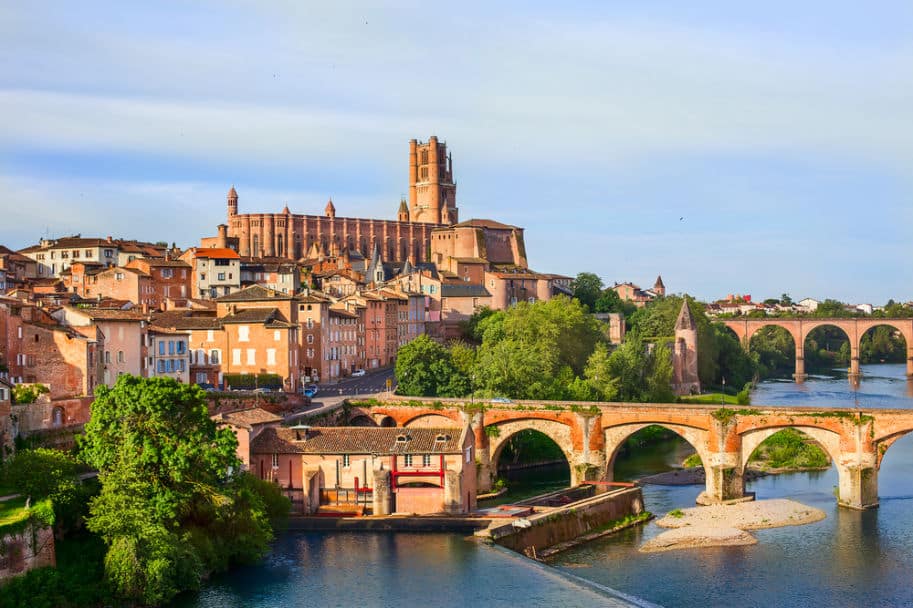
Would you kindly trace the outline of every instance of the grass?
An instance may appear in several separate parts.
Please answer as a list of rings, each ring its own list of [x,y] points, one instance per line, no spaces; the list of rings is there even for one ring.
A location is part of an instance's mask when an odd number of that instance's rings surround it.
[[[25,508],[26,500],[25,496],[4,501],[0,505],[0,532],[6,526],[19,523],[29,518],[29,509]]]
[[[705,394],[688,396],[682,396],[678,399],[681,403],[700,404],[717,404],[740,405],[736,395],[731,395],[719,393],[709,393]]]
[[[792,469],[825,468],[830,465],[829,457],[819,445],[806,435],[795,429],[788,428],[777,432],[762,443],[751,457],[750,463],[755,464],[764,469]]]
[[[683,461],[682,466],[685,468],[694,468],[702,466],[702,460],[699,454],[696,453],[689,456]]]
[[[680,519],[680,518],[684,517],[684,514],[682,510],[677,508],[669,512],[668,515],[674,518]]]

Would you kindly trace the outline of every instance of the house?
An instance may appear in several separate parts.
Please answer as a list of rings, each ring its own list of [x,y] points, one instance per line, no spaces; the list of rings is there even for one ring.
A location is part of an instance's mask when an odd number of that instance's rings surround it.
[[[336,510],[341,505],[354,509],[370,509],[375,516],[396,513],[465,513],[476,509],[476,471],[473,434],[468,426],[463,428],[299,427],[272,427],[264,429],[251,442],[251,471],[259,477],[276,482],[292,500],[294,510],[305,513],[315,513],[323,506],[333,505]]]
[[[806,312],[815,312],[820,304],[821,302],[813,298],[804,298],[798,302],[798,306],[801,311]]]
[[[237,454],[242,464],[242,469],[246,470],[250,469],[251,442],[266,428],[280,425],[284,418],[257,407],[220,413],[212,417],[217,423],[227,425],[235,434],[238,440]]]
[[[103,367],[103,383],[111,388],[120,375],[127,374],[138,376],[145,376],[146,362],[146,329],[150,316],[137,309],[81,308],[65,306],[51,314],[55,319],[65,325],[76,328],[87,328],[96,325],[104,337],[104,351],[101,355]]]
[[[165,257],[167,247],[161,244],[144,243],[112,238],[85,238],[78,235],[56,239],[42,239],[39,244],[22,250],[19,253],[37,262],[36,277],[57,277],[75,262],[86,262],[97,263],[103,266],[117,266],[139,257]],[[122,249],[124,253],[122,262]]]
[[[146,304],[151,308],[163,308],[167,303],[173,306],[184,306],[191,295],[193,280],[193,270],[190,264],[181,260],[162,258],[151,259],[147,258],[139,258],[126,263],[125,269],[142,271],[149,278],[145,293],[140,295],[141,300],[130,300],[138,304]]]
[[[193,267],[193,297],[204,299],[213,299],[239,291],[241,287],[241,263],[239,254],[230,248],[205,248],[195,249],[191,248],[182,255],[181,259]]]

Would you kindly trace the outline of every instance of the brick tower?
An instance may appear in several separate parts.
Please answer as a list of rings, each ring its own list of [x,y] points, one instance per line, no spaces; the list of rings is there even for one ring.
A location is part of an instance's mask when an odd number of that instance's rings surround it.
[[[698,368],[698,329],[690,310],[687,299],[684,299],[675,326],[675,340],[673,344],[673,373],[672,388],[676,395],[699,394],[701,389]]]
[[[446,143],[439,142],[436,136],[431,136],[427,143],[411,140],[409,158],[409,209],[410,221],[420,223],[449,224],[458,223],[458,211],[455,198],[456,185],[453,179],[452,159],[447,152]]]
[[[233,185],[228,192],[227,199],[228,215],[229,219],[236,215],[238,211],[238,195]]]

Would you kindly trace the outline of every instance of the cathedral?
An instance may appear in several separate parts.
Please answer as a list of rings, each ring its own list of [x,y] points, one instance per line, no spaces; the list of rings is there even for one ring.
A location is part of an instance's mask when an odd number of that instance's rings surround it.
[[[240,256],[263,257],[283,257],[297,260],[315,255],[336,256],[348,252],[356,252],[368,259],[376,247],[386,260],[403,262],[409,260],[413,263],[429,261],[432,230],[459,222],[456,201],[456,185],[453,179],[452,160],[445,143],[432,136],[427,142],[409,141],[409,201],[400,201],[396,221],[338,217],[332,200],[328,201],[323,215],[292,214],[287,206],[278,213],[239,213],[239,198],[234,186],[229,190],[227,201],[228,212],[227,237],[236,240]]]

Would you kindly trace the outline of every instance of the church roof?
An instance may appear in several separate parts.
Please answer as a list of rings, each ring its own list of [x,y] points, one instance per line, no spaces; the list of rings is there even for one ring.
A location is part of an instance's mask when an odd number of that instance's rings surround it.
[[[664,284],[660,275],[659,274],[654,285],[654,289],[661,288],[665,288]]]
[[[504,224],[490,219],[471,219],[457,224],[452,227],[477,227],[493,229],[517,229],[516,226]]]
[[[675,330],[691,330],[696,329],[696,324],[691,313],[687,300],[684,300],[675,325]]]
[[[408,213],[408,207],[405,199],[401,199],[400,205],[399,208],[399,212],[403,212]]]
[[[327,204],[325,208],[325,213],[329,214],[331,213],[335,213],[335,207],[332,201],[332,199],[329,199]]]
[[[234,186],[232,185],[228,193],[228,197],[231,198],[237,198],[238,196]]]

